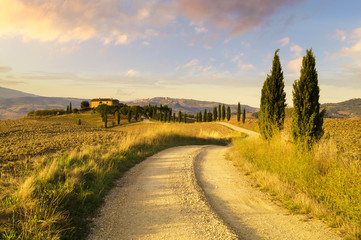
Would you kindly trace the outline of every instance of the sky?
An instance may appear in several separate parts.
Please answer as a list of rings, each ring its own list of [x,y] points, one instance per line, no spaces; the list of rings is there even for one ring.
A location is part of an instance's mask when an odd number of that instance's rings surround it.
[[[316,58],[321,103],[331,103],[361,97],[361,0],[355,0],[211,0],[0,0],[0,86],[43,96],[87,98],[111,97],[124,101],[155,97],[188,98],[234,104],[239,102],[255,107],[259,106],[262,85],[270,71],[274,53],[278,49],[283,70],[288,105],[292,107],[292,83],[299,78],[302,59],[308,49],[312,49]]]

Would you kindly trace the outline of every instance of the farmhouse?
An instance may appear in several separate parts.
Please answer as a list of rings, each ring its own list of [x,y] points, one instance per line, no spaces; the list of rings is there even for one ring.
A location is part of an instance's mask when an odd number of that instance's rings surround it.
[[[111,98],[98,98],[96,99],[92,99],[90,103],[90,106],[91,108],[95,108],[102,104],[105,104],[110,106],[115,105],[119,105],[119,100]]]

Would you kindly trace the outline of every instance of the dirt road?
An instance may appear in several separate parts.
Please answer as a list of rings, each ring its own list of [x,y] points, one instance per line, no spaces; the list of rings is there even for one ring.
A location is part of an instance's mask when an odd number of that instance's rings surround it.
[[[107,197],[98,217],[94,221],[94,226],[88,239],[233,239],[340,239],[323,224],[315,221],[307,222],[300,216],[289,215],[287,211],[277,206],[263,193],[253,188],[246,177],[240,174],[234,166],[223,157],[228,147],[210,146],[185,146],[168,149],[159,153],[139,164],[126,173]],[[251,136],[257,136],[252,133],[247,132]]]
[[[144,161],[133,168],[118,182],[116,186],[107,197],[99,217],[94,222],[94,227],[89,239],[188,239],[237,239],[236,235],[218,217],[210,208],[196,180],[193,167],[195,157],[203,150],[205,146],[185,146],[173,148],[163,151]]]

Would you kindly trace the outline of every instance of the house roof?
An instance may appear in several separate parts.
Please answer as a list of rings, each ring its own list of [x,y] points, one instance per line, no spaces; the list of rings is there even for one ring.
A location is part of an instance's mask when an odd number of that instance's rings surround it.
[[[95,98],[97,99],[92,99],[91,102],[104,101],[119,101],[119,100],[111,98]]]

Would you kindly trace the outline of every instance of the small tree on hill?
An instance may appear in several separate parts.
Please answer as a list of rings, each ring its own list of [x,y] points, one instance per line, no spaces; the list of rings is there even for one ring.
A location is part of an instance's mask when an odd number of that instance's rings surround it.
[[[238,102],[237,113],[237,121],[240,122],[241,113],[241,109],[240,102]]]
[[[118,110],[117,113],[117,123],[119,126],[120,122],[120,110]]]
[[[127,114],[128,121],[130,124],[132,117],[132,112],[129,108],[129,110]]]
[[[246,115],[246,110],[244,107],[242,115],[242,123],[244,124],[245,123]]]
[[[203,122],[207,122],[207,109],[204,109],[203,120]]]
[[[227,121],[229,121],[231,117],[231,110],[229,105],[227,108]]]
[[[90,105],[88,101],[85,100],[81,102],[80,106],[82,110],[87,109],[91,106]]]
[[[207,118],[208,122],[212,122],[213,116],[214,115],[210,112],[208,112]]]
[[[222,118],[221,113],[221,104],[219,104],[218,109],[218,120],[221,121],[221,116]]]
[[[213,120],[216,121],[217,121],[218,116],[217,115],[217,107],[214,107],[213,110]]]
[[[226,113],[225,106],[223,103],[222,108],[222,120],[224,121],[226,117]]]
[[[311,50],[306,50],[306,56],[303,57],[302,65],[300,73],[300,79],[295,81],[293,85],[293,103],[294,107],[293,111],[291,129],[293,138],[296,142],[305,143],[309,147],[311,147],[313,142],[318,141],[322,136],[324,132],[322,127],[323,123],[323,118],[326,112],[326,109],[320,112],[319,94],[320,90],[318,84],[318,74],[316,68],[316,61],[311,48]]]

